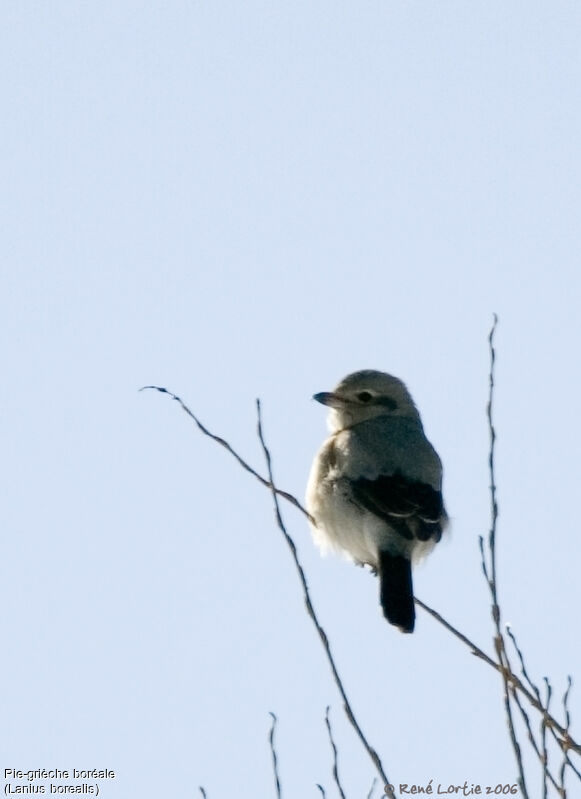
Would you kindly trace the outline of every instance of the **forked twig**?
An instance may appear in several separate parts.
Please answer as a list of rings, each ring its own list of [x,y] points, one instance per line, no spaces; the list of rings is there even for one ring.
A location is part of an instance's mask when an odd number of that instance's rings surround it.
[[[542,769],[543,787],[543,799],[548,799],[548,780],[561,796],[561,790],[549,768],[549,753],[547,745],[547,725],[543,717],[541,717],[540,734],[541,741],[539,746],[534,736],[528,715],[522,706],[516,690],[511,685],[511,693],[513,700],[519,708],[532,747],[540,761]],[[528,674],[523,653],[518,644],[516,638],[509,625],[506,625],[506,633],[510,638],[519,659],[522,674],[528,684],[533,691],[539,702],[543,703],[539,689]],[[545,677],[547,689],[547,699],[544,705],[548,712],[551,696],[551,686]]]

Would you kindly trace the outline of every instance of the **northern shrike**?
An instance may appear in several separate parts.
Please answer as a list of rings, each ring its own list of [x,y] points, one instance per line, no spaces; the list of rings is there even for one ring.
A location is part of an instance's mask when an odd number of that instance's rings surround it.
[[[442,468],[440,458],[424,434],[420,416],[404,383],[392,375],[372,370],[362,370],[346,376],[333,391],[314,394],[314,399],[330,408],[328,425],[331,432],[314,459],[307,488],[307,509],[317,523],[311,527],[315,542],[323,552],[330,550],[342,552],[359,565],[369,565],[380,579],[380,603],[387,620],[404,632],[413,632],[415,619],[411,564],[426,555],[440,539],[448,521],[441,494]]]

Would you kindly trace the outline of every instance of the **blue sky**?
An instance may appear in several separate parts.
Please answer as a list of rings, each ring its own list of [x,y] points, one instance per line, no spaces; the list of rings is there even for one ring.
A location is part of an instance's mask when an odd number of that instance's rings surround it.
[[[271,497],[162,396],[137,392],[144,383],[167,386],[262,472],[265,468],[255,432],[254,398],[260,397],[278,485],[302,498],[312,457],[326,433],[324,410],[309,398],[358,368],[378,368],[404,379],[418,404],[428,436],[443,458],[451,533],[415,575],[416,594],[491,652],[492,627],[476,540],[489,526],[487,455],[488,334],[493,312],[499,313],[496,410],[499,504],[499,587],[505,621],[511,622],[537,679],[549,674],[559,696],[580,662],[577,498],[580,448],[579,273],[581,12],[576,2],[143,3],[122,1],[5,4],[1,11],[2,171],[3,486],[2,629],[2,768],[111,768],[118,777],[101,788],[103,797],[194,796],[202,784],[211,798],[274,796],[267,736],[271,710],[279,716],[278,749],[284,796],[317,796],[317,781],[333,796],[324,713],[330,703],[345,787],[352,796],[367,795],[374,772],[346,722],[321,649],[304,609],[293,567],[273,519]],[[402,637],[382,620],[374,578],[338,559],[319,557],[302,516],[288,506],[284,512],[357,715],[394,782],[514,783],[516,771],[505,727],[499,678],[420,611],[415,635]],[[581,717],[578,693],[572,692],[573,719]]]

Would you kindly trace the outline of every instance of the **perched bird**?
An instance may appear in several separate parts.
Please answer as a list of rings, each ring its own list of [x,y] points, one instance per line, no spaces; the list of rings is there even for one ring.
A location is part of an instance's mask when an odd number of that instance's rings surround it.
[[[323,552],[332,550],[344,553],[359,565],[369,565],[380,579],[380,603],[387,620],[404,632],[413,632],[415,619],[411,564],[429,553],[440,539],[447,524],[447,517],[442,498],[442,466],[439,456],[425,436],[419,413],[404,383],[392,375],[372,370],[362,370],[346,376],[333,391],[314,394],[314,399],[330,408],[328,425],[331,432],[314,459],[307,488],[306,507],[316,523],[311,525],[315,542]]]

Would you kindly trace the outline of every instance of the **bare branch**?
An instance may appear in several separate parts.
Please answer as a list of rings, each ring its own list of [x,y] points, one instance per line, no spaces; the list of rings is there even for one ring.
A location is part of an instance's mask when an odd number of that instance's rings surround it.
[[[495,469],[495,450],[496,434],[493,421],[494,377],[495,358],[494,337],[498,319],[495,313],[489,337],[490,365],[489,378],[489,397],[487,405],[487,415],[490,439],[489,462],[491,513],[491,523],[488,541],[489,553],[489,567],[486,563],[482,538],[480,542],[483,569],[491,595],[492,603],[492,615],[496,631],[494,639],[494,645],[503,681],[503,695],[509,733],[519,773],[519,783],[524,799],[528,799],[524,770],[520,745],[518,741],[511,708],[511,694],[509,688],[509,676],[512,671],[502,632],[500,621],[500,608],[498,603],[497,586],[496,551],[496,537],[498,514],[498,505],[496,496]]]
[[[270,712],[270,715],[272,719],[272,723],[269,734],[269,743],[271,751],[277,799],[281,799],[281,787],[278,770],[278,759],[276,751],[274,739],[275,735],[275,730],[277,722],[277,718],[274,713]]]
[[[484,538],[480,534],[479,539],[479,547],[481,555],[481,567],[485,578],[490,587],[490,580],[484,547]]]
[[[541,763],[543,783],[543,799],[548,799],[548,779],[559,794],[561,794],[561,790],[549,768],[549,754],[547,744],[547,725],[543,715],[540,728],[541,742],[539,747],[533,733],[529,718],[521,704],[519,697],[512,685],[511,694],[520,711],[525,724],[530,742]],[[539,688],[530,677],[527,670],[523,652],[518,645],[516,638],[509,625],[506,625],[506,631],[511,640],[519,658],[521,671],[526,681],[535,694],[538,701],[543,704]],[[546,680],[547,688],[547,698],[544,706],[548,712],[551,695],[550,686]]]
[[[338,753],[336,745],[333,738],[329,715],[330,707],[327,705],[325,717],[325,721],[331,746],[333,754],[333,776],[337,786],[340,795],[342,799],[346,799],[339,777],[338,770]]]
[[[498,320],[498,317],[494,313],[494,321],[489,336],[490,365],[489,378],[489,399],[487,405],[487,416],[489,428],[490,443],[489,456],[490,492],[491,504],[491,525],[489,534],[490,574],[489,584],[493,601],[493,618],[498,626],[500,619],[500,614],[497,599],[496,550],[495,546],[496,540],[496,531],[498,515],[498,506],[496,496],[497,491],[495,481],[495,450],[496,434],[493,422],[494,376],[494,371],[496,356],[494,345],[494,336]]]
[[[548,765],[549,756],[547,742],[547,727],[544,717],[541,720],[541,738],[543,757],[543,762]],[[547,799],[548,795],[547,777],[545,770],[543,773],[543,799]],[[545,705],[548,713],[551,695],[550,687],[547,680],[547,689]]]
[[[535,694],[539,702],[542,704],[542,698],[539,689],[529,676],[522,651],[518,645],[516,638],[509,625],[506,625],[506,631],[512,642],[519,659],[522,674],[528,684]],[[548,708],[548,704],[544,706]]]
[[[423,609],[450,632],[461,641],[466,644],[473,654],[481,659],[497,671],[500,671],[500,667],[493,659],[450,623],[436,611],[428,606],[416,596],[415,603]]]
[[[568,753],[570,739],[569,734],[569,730],[571,718],[568,705],[570,693],[572,686],[572,678],[568,674],[567,681],[567,688],[563,697],[563,706],[565,717],[565,724],[566,736],[564,741],[560,742],[563,753],[563,760],[560,773],[561,783],[564,790],[564,784],[565,772],[567,765],[581,782],[581,773],[570,760]]]
[[[344,709],[349,720],[385,784],[389,786],[389,780],[385,773],[380,759],[377,753],[370,745],[356,720],[337,669],[327,636],[318,619],[312,603],[305,574],[299,559],[295,543],[287,531],[282,518],[278,498],[279,493],[276,489],[272,472],[271,456],[263,436],[260,401],[257,399],[258,429],[258,434],[264,453],[269,477],[268,481],[272,492],[275,509],[275,515],[277,523],[290,549],[299,577],[302,586],[306,609],[315,626],[326,653],[334,679],[344,703]],[[391,790],[388,794],[391,799],[395,799],[395,795]]]
[[[547,780],[549,780],[558,793],[561,793],[560,788],[549,768],[548,761],[548,754],[546,746],[546,725],[542,724],[542,742],[540,748],[535,738],[529,718],[521,703],[520,698],[514,687],[511,686],[511,693],[512,699],[518,708],[526,728],[529,741],[540,762],[542,771],[543,783],[543,799],[547,799],[548,784]]]
[[[238,462],[242,467],[252,475],[267,488],[273,488],[268,480],[262,476],[247,463],[233,448],[226,440],[208,430],[179,396],[165,388],[153,385],[143,387],[138,391],[150,390],[154,390],[167,395],[179,404],[182,409],[195,423],[202,433],[209,437],[226,449]],[[275,489],[277,493],[300,510],[309,520],[314,524],[314,520],[310,515],[304,506],[291,494],[279,489]]]

